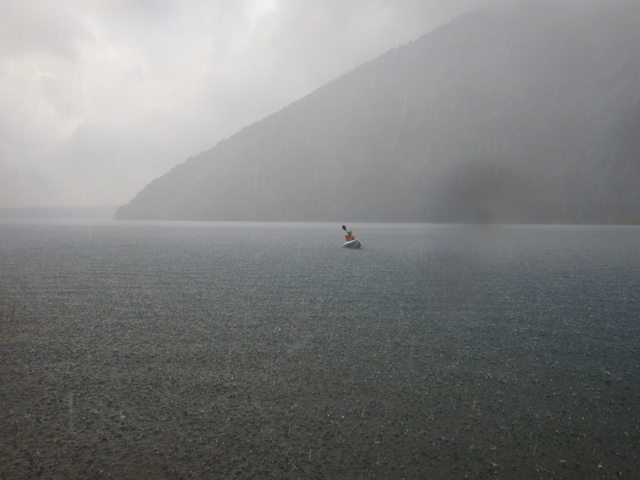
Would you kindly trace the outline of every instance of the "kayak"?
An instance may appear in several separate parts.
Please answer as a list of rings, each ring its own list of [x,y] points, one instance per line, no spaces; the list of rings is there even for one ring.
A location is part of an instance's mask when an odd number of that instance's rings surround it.
[[[361,247],[361,242],[358,240],[357,239],[343,243],[343,247],[347,248],[351,248],[356,249]]]

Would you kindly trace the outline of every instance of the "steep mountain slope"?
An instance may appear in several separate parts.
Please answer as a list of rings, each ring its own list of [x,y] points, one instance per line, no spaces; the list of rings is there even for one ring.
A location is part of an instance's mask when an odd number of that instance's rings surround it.
[[[640,48],[640,7],[596,13],[570,11],[552,7],[532,6],[467,14],[405,46],[382,55],[180,165],[147,186],[129,204],[118,209],[118,219],[257,220],[314,221],[318,220],[399,221],[607,222],[612,223],[640,223]]]

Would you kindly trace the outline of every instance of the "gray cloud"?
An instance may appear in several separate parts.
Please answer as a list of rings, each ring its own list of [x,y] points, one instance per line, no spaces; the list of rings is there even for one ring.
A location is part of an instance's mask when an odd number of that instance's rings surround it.
[[[0,206],[123,204],[155,177],[160,176],[175,165],[310,92],[330,80],[400,44],[411,41],[463,11],[498,4],[507,0],[368,0],[305,2],[294,0],[189,0],[182,2],[150,0],[121,0],[48,2],[31,0],[4,4],[0,28]]]

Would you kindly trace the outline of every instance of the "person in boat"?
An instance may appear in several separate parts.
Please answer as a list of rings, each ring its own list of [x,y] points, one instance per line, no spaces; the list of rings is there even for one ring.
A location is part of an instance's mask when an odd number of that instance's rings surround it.
[[[351,230],[347,230],[346,233],[347,233],[345,236],[346,241],[348,242],[352,241],[356,239]]]

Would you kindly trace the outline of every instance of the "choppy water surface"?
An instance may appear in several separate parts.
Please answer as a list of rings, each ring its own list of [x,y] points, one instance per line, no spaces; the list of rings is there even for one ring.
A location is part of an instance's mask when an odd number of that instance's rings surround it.
[[[364,249],[343,250],[340,224],[70,223],[0,222],[0,478],[63,477],[376,478],[583,478],[637,478],[640,474],[640,227],[517,226],[499,228],[434,225],[352,225]]]

